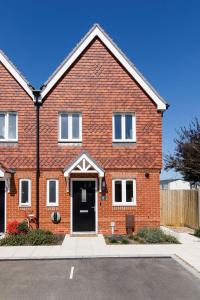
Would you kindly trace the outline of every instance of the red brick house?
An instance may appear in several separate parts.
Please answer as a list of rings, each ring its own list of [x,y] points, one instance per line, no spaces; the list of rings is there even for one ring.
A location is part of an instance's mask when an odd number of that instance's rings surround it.
[[[126,215],[133,215],[135,219],[135,231],[144,226],[160,226],[160,210],[159,179],[162,166],[162,115],[167,107],[166,103],[100,27],[96,24],[57,69],[42,87],[40,91],[35,91],[4,54],[0,52],[0,203],[0,231],[4,231],[7,223],[13,219],[22,220],[26,214],[33,213],[37,219],[39,226],[57,232],[73,233],[82,232],[110,233],[114,222],[116,233],[124,233],[126,229]],[[51,219],[51,214],[56,211],[60,213],[61,220],[56,225]]]

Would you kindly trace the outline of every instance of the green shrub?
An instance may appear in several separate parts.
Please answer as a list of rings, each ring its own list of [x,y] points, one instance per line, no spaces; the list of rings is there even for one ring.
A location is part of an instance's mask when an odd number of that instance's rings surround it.
[[[133,236],[133,240],[138,241],[140,240],[139,236],[135,235]]]
[[[109,243],[116,244],[118,243],[117,239],[114,237],[110,237],[109,239]]]
[[[22,222],[18,224],[20,225],[17,226],[17,230],[18,229],[20,233],[26,233],[29,231],[28,224],[26,222]]]
[[[173,236],[168,234],[169,235],[165,235],[165,241],[169,243],[171,243],[178,244],[179,242],[176,237]]]
[[[124,244],[129,244],[129,241],[126,239],[122,239],[121,243]]]
[[[52,232],[43,230],[41,229],[37,229],[35,230],[31,230],[27,235],[28,240],[27,240],[29,245],[51,245],[55,244],[56,240],[56,239]]]
[[[0,240],[0,246],[21,246],[26,244],[26,235],[22,234],[16,234],[18,235],[10,234],[6,236]]]
[[[173,236],[165,234],[161,229],[157,228],[143,228],[141,229],[140,229],[137,235],[139,238],[143,239],[144,242],[151,243],[178,243],[178,240]]]
[[[14,234],[7,235],[3,238],[0,241],[0,246],[12,246],[31,245],[52,245],[56,244],[57,240],[55,236],[52,232],[43,230],[41,229],[35,229],[30,231],[26,234],[21,233],[19,234],[14,235]]]
[[[195,228],[194,235],[200,238],[200,227],[196,229]]]

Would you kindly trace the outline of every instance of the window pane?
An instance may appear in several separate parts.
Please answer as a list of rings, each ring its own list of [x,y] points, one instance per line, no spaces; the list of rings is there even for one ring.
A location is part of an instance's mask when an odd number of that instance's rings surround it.
[[[122,123],[121,119],[122,121],[122,116],[120,115],[115,115],[114,118],[114,125],[115,135],[115,139],[120,139],[122,138],[121,133],[122,124],[120,123]]]
[[[68,139],[68,115],[66,114],[61,114],[61,139]]]
[[[131,181],[126,181],[126,202],[133,202],[133,182]]]
[[[125,121],[126,135],[125,133],[126,139],[131,139],[133,138],[132,125],[132,115],[125,115]]]
[[[87,193],[86,195],[87,190],[86,189],[82,189],[81,192],[81,202],[83,203],[87,202],[87,196],[86,198]]]
[[[21,203],[28,203],[29,197],[29,182],[27,181],[21,181]]]
[[[5,114],[0,114],[0,139],[5,139]]]
[[[122,202],[122,181],[115,181],[115,202]]]
[[[56,181],[49,181],[49,203],[56,203]]]
[[[79,139],[80,135],[79,134],[79,122],[80,122],[79,118],[79,114],[73,114],[72,117],[72,138],[75,139]]]
[[[8,129],[8,138],[11,139],[16,139],[16,118],[17,120],[16,114],[12,113],[13,114],[9,114]]]

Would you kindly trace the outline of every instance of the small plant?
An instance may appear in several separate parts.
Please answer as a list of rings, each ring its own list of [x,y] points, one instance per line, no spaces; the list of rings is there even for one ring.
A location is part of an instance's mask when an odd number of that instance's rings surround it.
[[[139,241],[140,240],[138,236],[136,235],[134,235],[133,238],[135,241]]]
[[[20,233],[18,228],[19,224],[20,223],[16,220],[15,220],[13,221],[12,221],[7,224],[7,230],[6,230],[8,234],[15,234],[15,235]]]
[[[129,236],[128,234],[128,239],[133,240],[134,240],[134,236],[135,235],[131,234]]]
[[[199,228],[195,229],[194,234],[195,236],[200,238],[200,226]]]
[[[26,222],[22,222],[18,224],[20,225],[17,226],[17,228],[20,233],[24,233],[24,234],[28,233],[29,230],[28,225]]]
[[[117,244],[118,243],[117,239],[113,236],[112,236],[108,238],[109,243],[113,244]]]
[[[122,239],[121,243],[124,244],[129,244],[130,243],[128,239],[124,238],[125,239]]]
[[[165,241],[169,243],[175,243],[175,244],[179,243],[176,237],[175,237],[171,235],[165,235]]]

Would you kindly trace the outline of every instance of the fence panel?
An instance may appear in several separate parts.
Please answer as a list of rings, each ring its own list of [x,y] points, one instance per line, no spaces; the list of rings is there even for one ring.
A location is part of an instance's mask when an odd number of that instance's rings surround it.
[[[197,228],[199,225],[199,212],[198,191],[196,190],[160,190],[161,220],[161,225],[178,226],[187,226],[193,228]]]

